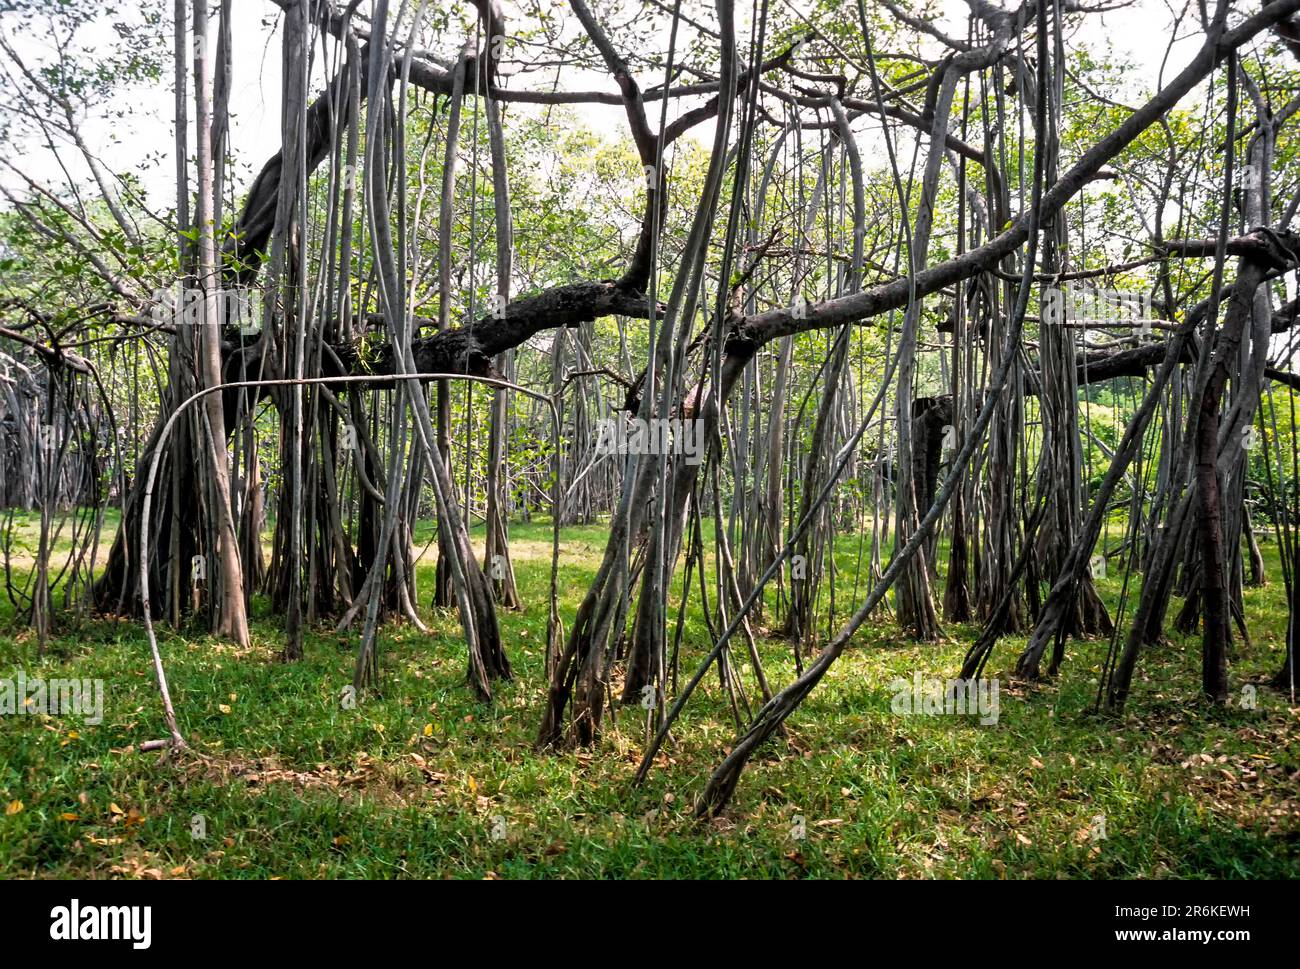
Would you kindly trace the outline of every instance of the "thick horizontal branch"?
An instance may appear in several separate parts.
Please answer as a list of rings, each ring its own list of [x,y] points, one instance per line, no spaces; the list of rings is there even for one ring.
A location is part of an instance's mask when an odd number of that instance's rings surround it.
[[[1144,377],[1150,369],[1161,365],[1166,351],[1166,343],[1162,341],[1120,351],[1079,353],[1076,358],[1076,369],[1077,381],[1080,386],[1102,382],[1120,377]],[[1272,316],[1271,329],[1273,333],[1281,333],[1293,328],[1300,320],[1300,298],[1286,304]],[[1183,362],[1191,362],[1189,353]]]
[[[1300,376],[1292,372],[1279,370],[1268,366],[1265,370],[1265,375],[1272,380],[1294,389],[1300,390]]]
[[[500,314],[484,316],[468,327],[458,327],[413,341],[412,348],[416,369],[420,371],[490,376],[492,358],[521,344],[540,332],[561,327],[575,327],[613,314],[644,319],[649,316],[649,301],[644,297],[628,293],[611,281],[573,283],[553,288],[511,301]],[[371,359],[361,359],[356,346],[339,349],[338,356],[350,373],[390,374],[397,372],[391,347],[384,347]]]

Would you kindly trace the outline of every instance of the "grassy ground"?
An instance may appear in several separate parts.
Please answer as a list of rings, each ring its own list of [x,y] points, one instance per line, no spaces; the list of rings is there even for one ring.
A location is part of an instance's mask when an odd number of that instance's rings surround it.
[[[643,742],[643,712],[623,709],[596,751],[543,755],[532,750],[542,698],[550,529],[534,524],[512,530],[515,561],[527,610],[500,617],[517,680],[501,686],[494,706],[477,703],[465,686],[465,660],[454,615],[431,616],[432,637],[398,625],[382,633],[383,695],[344,709],[339,693],[351,680],[354,638],[317,631],[298,665],[279,664],[280,620],[260,606],[250,649],[242,651],[202,635],[162,629],[160,639],[182,727],[195,751],[170,764],[133,750],[138,741],[165,736],[144,639],[134,624],[97,621],[62,628],[49,656],[38,661],[29,635],[0,624],[0,678],[74,676],[104,679],[104,720],[94,727],[73,716],[3,716],[0,725],[0,877],[892,877],[1296,877],[1300,872],[1300,712],[1261,685],[1256,708],[1207,709],[1197,701],[1199,644],[1180,640],[1145,655],[1127,719],[1118,725],[1089,715],[1105,642],[1072,642],[1061,680],[1041,686],[1013,683],[1004,675],[1024,640],[1003,640],[988,670],[1001,678],[998,722],[985,727],[972,717],[891,713],[891,678],[954,675],[974,628],[951,627],[949,643],[912,645],[884,618],[870,625],[790,723],[790,736],[751,763],[727,816],[702,825],[691,819],[692,798],[735,734],[716,676],[710,675],[645,787],[630,785]],[[1233,688],[1267,679],[1279,665],[1285,612],[1279,580],[1247,593],[1253,643],[1234,657]],[[564,619],[569,621],[603,551],[603,529],[592,526],[564,531],[560,580]],[[779,685],[794,676],[789,643],[766,637],[759,643],[769,677]],[[686,622],[683,671],[692,672],[709,638],[697,609]],[[1112,577],[1102,587],[1113,600],[1120,580]],[[424,565],[420,587],[431,587],[431,567]]]

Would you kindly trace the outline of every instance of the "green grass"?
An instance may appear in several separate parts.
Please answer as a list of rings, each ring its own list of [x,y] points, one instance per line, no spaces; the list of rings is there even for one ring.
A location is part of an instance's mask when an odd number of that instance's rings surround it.
[[[134,623],[100,621],[62,627],[43,661],[28,633],[0,626],[0,676],[78,676],[105,680],[105,720],[90,727],[76,717],[0,716],[0,808],[0,877],[964,877],[1293,877],[1300,873],[1300,719],[1279,694],[1260,686],[1257,709],[1208,709],[1198,700],[1199,644],[1179,640],[1144,655],[1127,718],[1119,724],[1090,716],[1105,641],[1071,642],[1061,679],[1046,685],[1011,684],[1005,676],[1024,638],[1003,640],[988,669],[1003,679],[998,723],[983,727],[967,716],[899,716],[890,711],[893,677],[954,676],[974,627],[949,627],[950,642],[911,644],[885,616],[870,623],[790,723],[789,735],[754,758],[725,817],[701,825],[692,819],[692,799],[735,735],[715,674],[710,673],[645,787],[631,786],[644,738],[643,711],[622,708],[593,752],[538,754],[532,748],[543,698],[550,526],[534,523],[512,528],[517,574],[528,609],[500,615],[516,679],[499,687],[494,705],[476,703],[465,683],[465,659],[455,615],[426,616],[432,636],[395,624],[381,632],[383,692],[344,710],[338,694],[351,680],[356,636],[315,630],[300,664],[280,664],[281,620],[259,602],[249,651],[241,651],[207,636],[160,627],[160,640],[181,725],[195,752],[168,763],[134,745],[165,735],[144,637]],[[1279,664],[1286,611],[1279,580],[1246,593],[1253,642],[1233,657],[1233,689],[1268,678]],[[559,574],[563,618],[569,623],[604,547],[602,526],[565,529]],[[762,638],[760,647],[769,679],[782,685],[795,675],[789,644],[779,638]],[[692,672],[708,644],[707,630],[695,605],[686,624],[682,675]],[[857,539],[844,539],[840,567],[852,569]],[[840,613],[850,606],[851,571],[838,596]],[[194,817],[202,816],[205,838],[192,837]],[[424,564],[420,588],[431,588],[431,567]],[[1113,601],[1118,577],[1102,585]],[[791,837],[801,816],[807,837]]]

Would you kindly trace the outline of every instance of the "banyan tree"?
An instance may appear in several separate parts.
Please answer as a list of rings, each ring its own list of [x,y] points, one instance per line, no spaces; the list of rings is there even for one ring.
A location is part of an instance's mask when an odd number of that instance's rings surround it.
[[[924,643],[976,626],[960,677],[981,677],[990,661],[1028,679],[1058,674],[1074,637],[1110,637],[1098,704],[1121,711],[1143,653],[1172,627],[1201,634],[1204,696],[1229,700],[1232,640],[1250,635],[1242,590],[1260,579],[1258,541],[1277,541],[1293,612],[1276,686],[1294,690],[1296,510],[1293,343],[1300,248],[1295,129],[1300,100],[1300,0],[1185,5],[1162,72],[1125,92],[1080,39],[1113,3],[972,0],[938,18],[882,0],[832,0],[812,5],[573,0],[541,4],[267,0],[265,26],[243,19],[233,0],[144,4],[173,25],[169,44],[54,70],[0,33],[12,138],[43,139],[77,161],[64,179],[5,158],[0,334],[0,502],[42,508],[42,533],[66,521],[73,547],[65,606],[201,628],[246,645],[250,602],[263,595],[283,621],[282,660],[301,658],[307,629],[337,629],[355,648],[355,689],[380,687],[385,629],[452,609],[461,624],[469,687],[485,702],[513,671],[498,611],[534,607],[517,582],[509,526],[523,517],[602,526],[604,552],[575,612],[559,609],[552,549],[545,702],[537,712],[539,749],[599,745],[610,711],[625,704],[644,715],[643,777],[706,676],[722,684],[738,733],[697,802],[702,815],[724,807],[752,755],[792,717],[868,621]],[[124,85],[165,84],[174,94],[169,209],[99,158],[83,134],[110,102],[106,71]],[[273,28],[278,46],[279,125],[234,143],[237,46]],[[19,16],[69,40],[93,15],[20,3]],[[9,589],[43,631],[55,610],[48,577]],[[772,641],[793,652],[796,677],[780,683],[762,665]],[[420,522],[432,522],[433,583],[417,584]],[[32,270],[43,247],[72,267],[47,285]],[[1106,570],[1124,577],[1118,607],[1097,591]],[[684,631],[688,604],[706,617],[703,636]],[[176,742],[162,654],[152,656]],[[598,115],[604,141],[580,133]],[[52,449],[32,438],[56,423]]]

